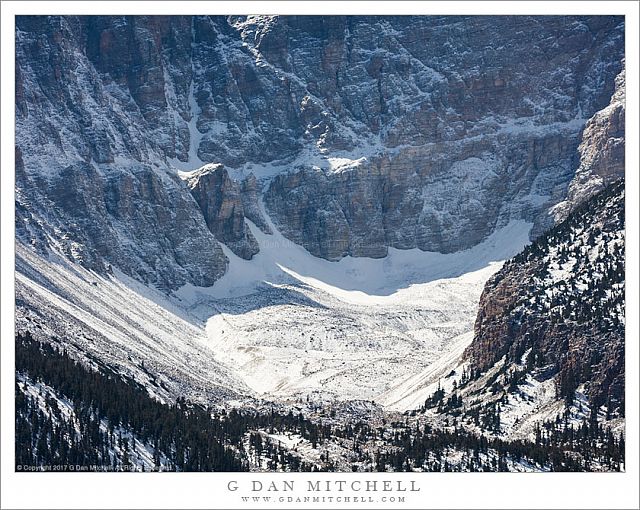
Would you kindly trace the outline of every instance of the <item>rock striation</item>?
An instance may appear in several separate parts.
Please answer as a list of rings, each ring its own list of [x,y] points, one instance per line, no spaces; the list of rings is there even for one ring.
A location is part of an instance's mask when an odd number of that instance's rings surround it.
[[[596,131],[609,130],[616,140],[623,123],[582,131],[586,122],[609,103],[624,57],[624,18],[613,16],[535,17],[437,16],[368,17],[361,16],[19,16],[16,21],[16,150],[20,155],[17,172],[17,233],[20,240],[60,252],[89,267],[114,266],[129,275],[171,291],[184,284],[212,285],[227,267],[220,242],[245,259],[258,251],[245,219],[268,233],[271,224],[262,214],[262,200],[276,228],[315,255],[333,260],[346,256],[384,257],[389,247],[449,252],[471,247],[513,219],[534,223],[533,237],[550,226],[550,209],[564,199],[579,162],[575,154],[582,140],[589,147]],[[202,175],[203,181],[191,188],[176,174],[210,165],[222,164],[226,170]],[[598,162],[581,148],[582,162],[597,174],[616,173],[610,163]],[[607,161],[614,161],[620,149],[604,144]]]

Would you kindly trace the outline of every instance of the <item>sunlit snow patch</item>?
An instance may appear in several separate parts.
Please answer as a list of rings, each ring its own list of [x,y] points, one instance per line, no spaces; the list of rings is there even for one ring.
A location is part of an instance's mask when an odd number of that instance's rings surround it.
[[[262,250],[250,261],[245,261],[224,250],[230,261],[228,273],[211,288],[184,287],[178,294],[183,305],[207,322],[206,331],[217,360],[234,369],[239,377],[258,394],[270,398],[304,398],[312,392],[321,391],[337,399],[373,400],[393,408],[410,408],[418,403],[441,373],[457,364],[461,353],[470,341],[480,295],[487,279],[499,269],[503,260],[516,253],[527,243],[530,224],[520,221],[510,223],[490,236],[482,243],[466,251],[449,254],[390,249],[387,257],[380,259],[346,257],[335,263],[312,256],[301,246],[291,243],[274,229],[275,234],[267,235],[249,224]]]

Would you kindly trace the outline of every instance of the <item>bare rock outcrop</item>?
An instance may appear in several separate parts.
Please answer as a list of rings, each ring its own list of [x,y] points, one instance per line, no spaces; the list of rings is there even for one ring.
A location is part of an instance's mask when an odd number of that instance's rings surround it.
[[[616,86],[615,91],[611,98],[609,105],[596,113],[586,124],[578,150],[580,157],[580,164],[569,186],[566,199],[553,208],[553,214],[557,222],[564,220],[570,212],[586,200],[619,179],[624,177],[625,167],[625,73],[624,68],[615,80]]]
[[[260,250],[253,235],[245,222],[244,202],[250,202],[242,199],[241,187],[236,181],[232,180],[222,164],[205,166],[186,177],[186,181],[193,196],[200,208],[209,229],[216,238],[227,245],[238,256],[248,260]]]
[[[18,182],[18,237],[69,254],[83,251],[82,263],[100,268],[101,260],[145,281],[154,280],[160,288],[173,289],[185,283],[211,285],[227,264],[217,241],[224,242],[246,259],[258,250],[245,223],[246,218],[268,233],[270,225],[262,215],[261,201],[281,233],[318,256],[334,260],[346,255],[383,258],[389,247],[451,252],[471,247],[511,221],[532,222],[534,238],[551,225],[550,209],[563,200],[578,165],[576,151],[580,143],[585,172],[600,176],[619,174],[621,145],[598,140],[599,132],[607,133],[606,140],[617,140],[623,125],[623,113],[594,117],[611,99],[624,54],[624,18],[616,16],[535,17],[436,16],[19,16],[16,21],[16,144],[24,171]],[[210,175],[211,188],[196,201],[176,171],[192,171],[208,163],[225,165],[228,174]],[[54,223],[69,236],[61,242],[54,231],[35,233]],[[202,210],[206,195],[216,199]]]
[[[555,377],[557,396],[572,400],[576,389],[583,386],[590,403],[624,413],[625,269],[624,231],[625,227],[624,202],[624,181],[618,181],[579,206],[564,221],[542,236],[511,260],[489,280],[482,294],[472,342],[465,352],[466,358],[480,371],[488,370],[504,357],[503,373],[526,364],[528,372],[540,380]]]

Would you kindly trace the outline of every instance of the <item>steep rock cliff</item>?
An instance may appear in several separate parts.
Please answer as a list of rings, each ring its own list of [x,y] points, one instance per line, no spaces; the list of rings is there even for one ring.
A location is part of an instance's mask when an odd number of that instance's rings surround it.
[[[582,134],[582,140],[578,148],[580,156],[580,164],[569,186],[567,198],[552,209],[555,218],[558,222],[564,220],[570,212],[586,200],[619,179],[624,177],[625,151],[625,69],[615,79],[616,87],[608,106],[598,112],[588,121]]]
[[[585,385],[585,393],[596,408],[606,404],[609,409],[624,413],[625,251],[624,180],[610,186],[577,208],[565,220],[504,265],[488,282],[482,295],[472,344],[466,349],[465,356],[480,371],[488,370],[505,356],[504,373],[511,366],[526,363],[527,371],[542,380],[555,377],[557,395],[571,400],[577,387]]]
[[[249,201],[241,198],[241,187],[237,182],[231,179],[223,165],[207,165],[185,177],[187,183],[203,214],[209,230],[221,241],[225,243],[235,254],[245,259],[251,259],[259,250],[257,242],[245,223],[244,203]]]
[[[334,260],[345,255],[382,257],[389,246],[448,252],[470,247],[507,222],[522,219],[536,223],[534,235],[546,228],[551,207],[563,199],[577,164],[576,153],[584,123],[608,103],[622,65],[625,21],[620,17],[519,17],[93,16],[19,16],[16,29],[16,145],[24,172],[18,172],[18,238],[54,248],[91,267],[115,266],[130,275],[168,290],[185,284],[210,285],[223,273],[226,262],[217,241],[226,242],[245,258],[256,252],[239,216],[244,215],[265,231],[269,228],[258,207],[263,193],[268,212],[284,235],[306,247],[312,254]],[[209,225],[177,170],[193,170],[209,163],[226,165],[233,203],[242,203],[229,229]],[[244,180],[253,173],[257,181]]]

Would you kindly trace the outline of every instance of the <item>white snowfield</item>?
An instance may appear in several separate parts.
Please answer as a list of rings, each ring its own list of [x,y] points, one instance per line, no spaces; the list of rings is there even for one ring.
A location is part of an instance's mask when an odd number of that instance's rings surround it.
[[[182,395],[204,401],[255,398],[283,400],[302,399],[319,391],[329,399],[373,401],[389,409],[401,410],[419,407],[441,379],[460,363],[462,353],[471,340],[478,302],[486,280],[500,268],[502,262],[526,245],[531,224],[513,221],[470,250],[449,254],[390,249],[387,258],[377,259],[347,257],[336,263],[317,258],[283,237],[274,226],[272,236],[249,224],[261,250],[250,262],[239,258],[223,246],[230,263],[226,275],[210,288],[184,287],[170,297],[117,273],[105,278],[56,257],[44,258],[18,243],[17,284],[19,297],[43,312],[52,323],[45,327],[89,354],[143,383],[162,399]],[[28,319],[19,316],[19,328]]]
[[[501,265],[501,261],[519,250],[526,243],[530,225],[514,221],[471,250],[446,255],[412,250],[391,250],[384,259],[346,257],[336,263],[313,257],[301,247],[294,245],[279,234],[267,235],[251,225],[252,231],[262,249],[251,261],[241,260],[226,249],[230,261],[229,272],[210,289],[183,288],[179,294],[190,311],[206,321],[207,336],[218,361],[229,367],[255,392],[265,398],[305,398],[308,393],[319,389],[338,399],[356,399],[371,400],[394,409],[407,409],[423,403],[434,381],[457,364],[464,349],[470,341],[480,295],[486,281]]]

